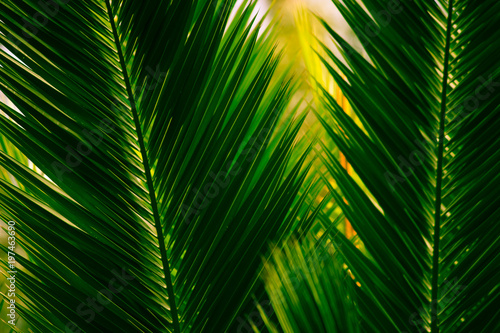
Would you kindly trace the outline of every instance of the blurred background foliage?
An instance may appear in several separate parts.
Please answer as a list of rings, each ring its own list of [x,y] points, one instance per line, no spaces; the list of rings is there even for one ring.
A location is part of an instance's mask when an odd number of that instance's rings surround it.
[[[359,52],[366,54],[355,34],[344,19],[331,0],[276,0],[270,1],[260,0],[260,12],[269,11],[271,17],[277,20],[278,34],[278,41],[284,48],[283,60],[278,67],[278,71],[287,71],[290,67],[298,82],[298,87],[294,97],[294,105],[302,100],[301,107],[310,111],[300,132],[300,136],[304,144],[315,141],[314,149],[316,154],[311,154],[311,158],[316,159],[310,172],[310,177],[317,177],[313,190],[307,192],[309,203],[314,202],[314,207],[320,207],[321,210],[311,231],[316,237],[321,237],[327,228],[334,222],[338,230],[354,241],[359,248],[363,245],[354,237],[355,233],[347,219],[341,217],[341,209],[330,196],[330,192],[337,187],[333,178],[326,167],[327,152],[339,160],[343,166],[362,188],[366,188],[349,165],[344,157],[326,133],[319,114],[327,109],[320,105],[323,101],[322,91],[334,97],[347,114],[353,118],[361,128],[361,123],[351,109],[347,100],[318,56],[327,58],[323,47],[326,47],[336,55],[340,55],[337,48],[326,30],[320,22],[319,18],[323,20]],[[333,62],[328,62],[331,67],[336,68]],[[321,118],[327,121],[331,118],[326,116]]]

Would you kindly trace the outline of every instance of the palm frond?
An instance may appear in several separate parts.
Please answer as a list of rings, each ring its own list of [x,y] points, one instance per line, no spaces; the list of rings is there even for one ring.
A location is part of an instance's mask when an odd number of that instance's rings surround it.
[[[260,36],[261,24],[252,17],[254,2],[235,8],[235,1],[195,1],[155,2],[82,0],[55,4],[50,8],[38,1],[5,1],[0,4],[0,42],[9,52],[0,49],[0,89],[17,109],[1,102],[0,132],[50,179],[32,171],[6,150],[0,151],[0,163],[21,185],[1,179],[1,219],[17,221],[17,242],[28,254],[18,257],[17,287],[24,293],[17,313],[29,323],[33,332],[83,331],[88,332],[219,332],[228,329],[257,283],[261,256],[267,249],[267,240],[278,242],[300,226],[295,217],[303,201],[294,199],[308,170],[301,168],[308,148],[301,152],[298,163],[288,164],[296,142],[295,138],[304,116],[299,116],[283,125],[284,132],[273,134],[294,89],[289,79],[272,79],[280,54],[267,38],[275,32],[269,28]]]
[[[498,3],[493,1],[456,0],[442,1],[335,1],[335,4],[358,37],[369,56],[367,60],[323,21],[326,28],[341,50],[343,59],[338,58],[325,46],[328,55],[323,62],[346,96],[362,127],[345,113],[337,101],[323,89],[324,109],[317,111],[330,137],[345,156],[364,185],[365,189],[342,167],[333,154],[327,154],[328,167],[340,190],[332,189],[332,195],[366,247],[368,254],[357,248],[341,234],[335,233],[334,240],[340,244],[345,261],[362,286],[355,290],[364,332],[492,332],[499,329],[498,322],[500,296],[498,268],[500,240],[498,194],[499,146],[498,107],[500,95],[498,88],[499,61],[495,55],[498,50]]]
[[[267,263],[264,275],[267,291],[283,332],[360,332],[355,306],[354,291],[354,282],[342,265],[340,257],[329,240],[322,238],[319,242],[309,238],[301,244],[295,241],[284,245],[283,249],[273,253],[272,260]],[[272,331],[276,331],[275,327],[270,321],[266,320],[268,328]],[[263,316],[267,317],[264,311]]]

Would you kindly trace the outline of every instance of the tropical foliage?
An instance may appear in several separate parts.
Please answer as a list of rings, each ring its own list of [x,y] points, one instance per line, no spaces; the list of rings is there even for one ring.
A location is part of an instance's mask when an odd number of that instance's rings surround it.
[[[28,253],[18,257],[17,289],[21,291],[17,311],[35,332],[78,331],[97,332],[219,331],[229,327],[244,305],[258,278],[258,269],[269,240],[278,241],[307,221],[294,218],[304,202],[295,196],[305,178],[301,166],[306,152],[291,151],[303,117],[281,120],[293,89],[288,78],[272,76],[280,55],[273,43],[273,31],[259,29],[260,23],[252,20],[253,3],[236,9],[234,20],[228,21],[235,2],[220,3],[209,1],[145,4],[135,1],[78,1],[46,8],[35,1],[1,3],[1,42],[5,47],[0,56],[2,90],[14,106],[2,103],[2,147],[16,146],[27,158],[22,159],[3,148],[1,156],[4,177],[1,182],[3,221],[17,220],[17,241]],[[27,159],[43,170],[43,175],[28,168]],[[282,120],[281,131],[272,131]]]
[[[319,84],[319,94],[323,100],[316,113],[330,136],[323,141],[333,140],[345,156],[362,183],[347,171],[327,148],[322,151],[321,157],[336,182],[330,192],[355,230],[366,250],[361,249],[335,229],[330,229],[331,238],[352,275],[350,284],[357,284],[349,300],[356,302],[360,330],[367,332],[494,332],[500,330],[499,250],[500,236],[498,195],[500,162],[499,155],[499,62],[495,55],[498,51],[498,2],[480,1],[365,1],[333,1],[356,33],[369,57],[364,57],[323,21],[325,27],[342,52],[338,58],[324,43],[321,49],[329,54],[322,58],[324,65],[340,87],[362,125],[344,112],[335,97]],[[338,295],[336,300],[309,298],[298,302],[290,297],[274,304],[284,331],[291,332],[308,330],[290,328],[288,318],[315,318],[323,323],[315,332],[333,332],[331,318],[338,318],[348,304],[335,306],[338,299],[345,300],[345,295]],[[278,281],[286,281],[285,275],[271,275],[284,262],[292,266],[291,272],[305,268],[286,253],[285,257],[272,268],[268,288],[283,290]],[[320,288],[325,277],[332,277],[330,271],[310,272],[317,275],[315,287]],[[330,315],[314,316],[315,307]],[[348,324],[347,317],[341,315],[339,325]]]
[[[7,318],[8,243],[2,237],[2,321],[7,331],[43,332],[500,332],[500,213],[498,201],[500,184],[499,76],[500,3],[486,0],[332,0],[359,40],[350,43],[320,17],[300,8],[295,15],[306,74],[293,75],[292,65],[281,61],[288,47],[279,43],[279,12],[255,16],[255,1],[205,0],[143,2],[127,0],[22,1],[7,0],[0,3],[0,167],[0,219],[5,232],[9,221],[15,221],[16,326]],[[335,45],[320,37],[318,22]]]

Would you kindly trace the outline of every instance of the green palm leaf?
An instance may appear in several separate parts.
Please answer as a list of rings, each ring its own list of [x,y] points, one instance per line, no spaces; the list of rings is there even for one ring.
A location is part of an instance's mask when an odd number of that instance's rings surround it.
[[[328,55],[323,62],[339,85],[362,123],[362,127],[347,115],[326,90],[319,92],[326,98],[317,113],[329,135],[352,166],[356,175],[348,174],[324,143],[320,156],[337,182],[338,188],[330,187],[330,192],[354,228],[367,251],[357,247],[341,233],[331,231],[331,236],[360,287],[353,289],[363,332],[495,332],[499,330],[500,292],[499,286],[500,236],[498,195],[500,150],[499,110],[500,94],[498,50],[499,3],[495,1],[454,0],[421,1],[333,0],[335,4],[360,40],[370,59],[365,59],[323,21],[343,55],[339,59],[323,44]],[[310,305],[292,303],[286,315],[296,317],[302,315],[315,322]],[[286,332],[307,332],[302,328],[285,330],[285,319],[279,319]],[[321,215],[324,225],[332,224],[327,215]],[[321,309],[329,305],[316,300],[316,306]],[[358,175],[363,186],[355,179]]]
[[[221,332],[229,329],[256,285],[258,268],[268,240],[278,241],[303,225],[295,218],[305,200],[296,196],[307,172],[302,167],[308,148],[293,153],[295,138],[304,116],[283,123],[284,132],[273,133],[294,89],[289,80],[273,76],[279,57],[272,42],[273,29],[262,30],[251,14],[255,3],[240,6],[232,21],[228,20],[236,1],[158,1],[146,3],[136,1],[83,0],[68,2],[8,1],[0,3],[0,42],[8,51],[0,49],[0,89],[16,107],[1,102],[0,130],[3,137],[15,146],[50,179],[34,172],[2,146],[0,164],[19,182],[19,186],[4,178],[0,180],[1,219],[17,221],[17,242],[28,254],[17,258],[18,314],[37,332]],[[288,164],[292,154],[299,156],[298,163]]]
[[[284,332],[359,332],[359,325],[353,298],[353,282],[349,276],[342,267],[340,259],[331,243],[325,243],[323,239],[314,246],[314,241],[309,239],[302,244],[295,242],[286,244],[281,251],[274,251],[272,259],[266,267],[264,278],[271,302]],[[267,324],[271,331],[277,331],[271,324]]]

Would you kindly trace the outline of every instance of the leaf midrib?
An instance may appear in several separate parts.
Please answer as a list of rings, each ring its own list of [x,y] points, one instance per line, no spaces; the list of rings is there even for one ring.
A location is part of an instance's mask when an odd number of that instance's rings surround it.
[[[106,0],[108,16],[113,33],[113,37],[117,51],[129,100],[136,130],[146,178],[153,214],[155,227],[157,234],[165,280],[167,288],[167,292],[172,318],[175,333],[181,333],[180,327],[172,280],[169,265],[163,233],[163,230],[159,213],[157,203],[154,185],[152,179],[148,156],[146,151],[142,129],[139,119],[134,96],[132,90],[121,46],[121,44],[113,16],[110,1]]]
[[[434,220],[433,253],[431,292],[431,333],[439,333],[438,320],[438,308],[437,304],[438,300],[439,276],[439,252],[440,238],[441,208],[442,185],[444,149],[446,110],[449,64],[452,23],[453,0],[450,0],[448,6],[448,13],[446,31],[446,39],[443,74],[441,105],[438,138],[437,156],[436,189],[435,211]]]

